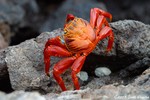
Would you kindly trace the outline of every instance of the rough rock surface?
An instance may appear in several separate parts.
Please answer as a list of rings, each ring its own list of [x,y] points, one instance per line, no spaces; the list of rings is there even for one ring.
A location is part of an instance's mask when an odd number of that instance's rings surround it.
[[[5,60],[6,55],[5,57],[5,51],[4,50],[0,50],[0,80],[4,78],[6,78],[4,77],[8,74],[7,67]]]
[[[101,85],[102,82],[99,81],[104,79],[100,79],[96,81],[94,80],[93,79],[91,83],[93,82],[93,85],[90,85],[88,84],[86,88],[82,90],[76,91],[69,91],[63,92],[59,94],[54,94],[52,93],[45,95],[45,98],[48,100],[60,100],[64,99],[71,100],[80,100],[84,99],[97,100],[149,100],[150,98],[150,89],[149,85],[150,81],[149,75],[150,77],[150,68],[146,70],[140,76],[134,80],[131,84],[127,85],[109,84],[111,85]]]
[[[68,91],[64,92],[57,94],[59,93],[49,93],[45,95],[42,96],[35,92],[29,92],[19,91],[11,92],[13,93],[7,95],[4,93],[0,92],[0,99],[3,100],[14,100],[18,99],[25,100],[29,99],[31,100],[35,100],[35,98],[38,100],[84,100],[82,99],[91,100],[129,100],[149,100],[150,98],[150,89],[149,84],[150,80],[149,78],[150,72],[150,68],[143,72],[141,76],[140,76],[136,79],[135,80],[132,84],[124,86],[125,85],[119,85],[113,84],[102,86],[98,88],[94,88],[90,87],[80,90],[72,91]],[[100,83],[96,84],[96,83],[92,86],[97,85]]]
[[[88,88],[83,90],[73,91],[62,92],[61,94],[48,94],[44,97],[46,97],[46,100],[63,100],[61,99],[66,100],[80,100],[84,99],[91,100],[129,100],[127,99],[132,100],[148,100],[150,99],[149,94],[148,95],[149,90],[145,90],[141,88],[137,88],[130,85],[126,86],[122,86],[122,85],[115,87],[117,86],[110,85],[106,85],[108,86],[104,86],[99,89],[90,89]]]
[[[13,89],[16,90],[38,90],[43,93],[49,93],[60,92],[60,89],[58,85],[53,78],[52,73],[50,78],[46,77],[44,72],[43,55],[43,51],[45,42],[50,38],[63,34],[63,33],[62,29],[57,29],[57,30],[50,32],[41,33],[38,37],[34,39],[28,40],[18,45],[6,48],[2,54],[4,53],[4,55],[1,59],[5,59],[6,62],[5,62],[8,68],[8,72],[10,77],[10,81]],[[145,64],[140,72],[140,73],[149,67],[150,67],[149,62],[149,54],[150,50],[149,48],[150,42],[150,38],[149,34],[150,26],[137,21],[127,20],[123,20],[125,21],[120,21],[112,23],[111,24],[115,34],[115,41],[114,46],[112,52],[107,55],[105,53],[105,58],[103,51],[105,50],[104,45],[105,47],[107,42],[106,40],[100,42],[97,46],[96,50],[93,51],[93,54],[100,56],[102,63],[108,64],[107,63],[109,62],[102,62],[106,59],[110,59],[111,56],[112,58],[116,60],[109,60],[113,63],[115,63],[117,68],[120,69],[120,65],[125,63],[125,65],[123,68],[127,67],[127,69],[129,69],[127,66],[131,63],[133,63],[141,60],[144,65],[145,62]],[[96,84],[97,83],[99,88],[107,84],[111,84],[115,83],[113,80],[118,80],[119,84],[121,84],[120,76],[114,77],[110,75],[111,77],[108,76],[104,78],[99,78],[93,81],[90,79],[88,80],[88,84],[92,83]],[[66,73],[65,72],[64,77],[65,83],[69,90],[72,90],[73,86],[71,82],[70,74]],[[134,70],[135,71],[139,70],[142,66],[140,65],[136,67],[132,67],[132,71],[130,69],[129,74],[133,71]],[[61,59],[59,59],[55,57],[52,57],[51,64],[52,65]],[[92,89],[94,88],[93,86],[97,87],[96,85],[86,85]],[[98,56],[95,57],[95,56],[91,59],[95,62],[97,60],[93,60]],[[133,82],[129,80],[128,80],[127,84]],[[124,62],[124,63],[118,64],[118,62],[122,62],[120,61]],[[88,88],[86,86],[82,88],[84,89]],[[127,65],[126,64],[126,62],[130,62]],[[108,80],[112,80],[109,83]],[[110,64],[110,67],[115,68],[111,66]],[[141,42],[142,40],[142,44],[140,44]],[[104,46],[102,46],[103,42]],[[90,70],[90,66],[88,69]],[[128,50],[130,49],[131,51]],[[117,59],[114,58],[119,58]],[[132,61],[129,60],[134,60]]]
[[[143,87],[143,89],[145,89],[149,90],[148,92],[150,96],[150,84],[149,85],[150,81],[150,66],[148,69],[143,72],[140,76],[136,78],[134,82],[132,84],[133,86],[138,87]]]
[[[123,69],[119,72],[119,76],[123,77],[127,77],[132,76],[135,74],[140,74],[142,69],[143,70],[144,70],[150,67],[150,58],[146,57],[142,59],[137,61],[134,63]]]
[[[150,43],[149,45],[150,39],[150,26],[137,21],[129,20],[121,20],[123,21],[118,21],[110,24],[113,29],[113,30],[115,34],[115,40],[114,49],[111,51],[110,56],[116,56],[116,55],[123,58],[124,57],[129,56],[131,55],[133,59],[140,59],[144,57],[150,57]],[[108,41],[102,41],[101,43],[100,41],[97,47],[93,53],[100,55],[106,54],[104,52],[107,42]]]
[[[104,10],[106,10],[106,8],[104,4],[93,0],[81,0],[83,1],[79,0],[66,0],[60,7],[53,12],[53,14],[50,14],[49,17],[41,27],[40,32],[47,31],[51,31],[53,30],[64,26],[65,18],[66,20],[66,15],[70,13],[75,15],[75,16],[83,18],[87,20],[89,20],[90,16],[89,17],[90,13],[89,15],[90,11],[90,9],[96,7],[100,8]]]
[[[19,45],[7,48],[6,52],[6,56],[5,60],[7,64],[8,69],[12,87],[15,90],[31,90],[32,87],[33,91],[35,89],[40,90],[42,91],[39,91],[44,93],[50,91],[55,91],[55,89],[57,90],[59,88],[57,88],[53,89],[56,85],[57,86],[53,80],[51,83],[50,79],[52,79],[52,73],[50,78],[49,78],[45,75],[44,71],[43,56],[43,51],[45,42],[49,39],[47,38],[51,38],[62,33],[61,29],[58,29],[58,30],[51,32],[43,33],[38,37],[35,39],[28,40],[24,42]],[[54,58],[51,63],[52,66],[58,59],[56,58]],[[48,87],[50,86],[52,87],[50,88]],[[50,85],[54,85],[54,86],[53,86]]]
[[[45,98],[38,93],[36,92],[31,92],[33,93],[29,92],[19,91],[15,91],[15,92],[8,94],[6,94],[2,92],[0,92],[0,100],[47,100]]]

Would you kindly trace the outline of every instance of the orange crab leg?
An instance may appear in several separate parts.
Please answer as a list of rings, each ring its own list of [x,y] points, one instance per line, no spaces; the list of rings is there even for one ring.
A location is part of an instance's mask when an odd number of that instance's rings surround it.
[[[79,72],[80,72],[81,69],[84,63],[86,56],[80,56],[80,57],[76,59],[71,68],[72,70],[72,75],[71,73],[72,77],[72,79],[75,87],[78,91],[80,88],[80,87],[77,76],[75,75]]]
[[[50,60],[50,56],[55,56],[62,57],[66,57],[67,55],[67,57],[72,55],[73,54],[69,52],[64,48],[58,46],[52,45],[48,46],[44,49],[44,58],[45,68],[45,72],[49,77]]]
[[[109,25],[105,17],[103,16],[98,16],[98,17],[96,25],[96,36],[98,34],[101,29],[104,23],[106,26],[110,26]]]
[[[98,13],[93,9],[91,9],[90,14],[90,24],[94,30],[95,25],[96,27],[96,22],[98,15]]]
[[[65,85],[61,77],[60,78],[60,74],[61,74],[72,65],[76,58],[74,55],[73,57],[71,57],[65,58],[60,61],[56,64],[55,65],[53,71],[53,75],[55,79],[58,83],[62,90],[65,91],[66,89]]]
[[[103,16],[109,18],[111,22],[112,18],[112,15],[109,13],[102,10],[98,8],[93,8],[95,9],[91,9],[90,16],[90,23],[93,28],[95,28],[97,20],[99,16]]]
[[[109,37],[108,44],[106,51],[107,52],[111,50],[113,45],[114,39],[114,35],[111,28],[107,26],[105,26],[100,32],[98,37],[98,41],[99,41],[107,37]]]

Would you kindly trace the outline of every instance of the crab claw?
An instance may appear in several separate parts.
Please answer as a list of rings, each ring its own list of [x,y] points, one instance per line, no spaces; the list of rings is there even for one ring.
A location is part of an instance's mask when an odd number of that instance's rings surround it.
[[[72,14],[68,14],[66,18],[66,20],[64,26],[65,27],[67,23],[75,18],[76,17]]]

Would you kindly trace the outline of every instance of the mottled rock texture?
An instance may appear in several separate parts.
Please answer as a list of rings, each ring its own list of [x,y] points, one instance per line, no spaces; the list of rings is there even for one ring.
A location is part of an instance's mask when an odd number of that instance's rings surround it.
[[[36,38],[25,41],[18,45],[9,47],[5,49],[0,51],[0,56],[3,62],[0,63],[3,66],[0,66],[2,68],[6,67],[8,68],[8,72],[10,79],[11,85],[14,90],[37,90],[41,92],[42,93],[50,93],[48,92],[54,93],[59,92],[61,91],[58,85],[53,78],[52,73],[50,73],[50,78],[46,77],[44,72],[43,53],[44,46],[46,41],[50,38],[63,34],[63,30],[62,29],[58,29],[51,32],[46,32],[42,33]],[[125,21],[120,21],[112,23],[111,24],[111,28],[112,26],[115,36],[115,40],[114,44],[113,49],[110,53],[106,54],[104,53],[106,45],[107,45],[107,41],[106,39],[102,41],[97,45],[96,49],[92,52],[92,56],[87,57],[87,62],[89,58],[90,57],[91,62],[95,63],[95,62],[99,64],[99,62],[105,64],[109,66],[111,70],[115,69],[119,69],[115,71],[119,72],[120,69],[125,70],[126,76],[130,76],[130,75],[133,71],[138,75],[140,74],[149,67],[150,67],[149,62],[150,50],[149,45],[150,47],[150,26],[137,21],[129,20],[123,20]],[[87,80],[88,84],[82,87],[84,88],[81,89],[85,89],[88,87],[92,88],[90,89],[97,88],[101,88],[99,87],[104,86],[107,84],[115,84],[115,80],[120,80],[118,84],[118,85],[121,84],[120,79],[122,77],[116,75],[114,78],[112,70],[112,75],[104,77],[105,78],[94,78]],[[63,76],[65,82],[68,89],[72,91],[73,87],[70,76],[70,73],[65,73]],[[52,57],[51,64],[51,66],[61,59],[60,58]],[[91,73],[91,68],[88,64],[88,66],[85,64],[84,68],[87,69],[87,73]],[[130,78],[127,83],[127,84],[131,83]],[[139,64],[135,62],[141,62],[143,64]],[[95,70],[96,66],[91,67]],[[137,74],[136,71],[140,71]],[[149,76],[147,76],[147,79],[149,79]],[[97,59],[97,57],[99,58],[101,59]],[[131,91],[130,87],[129,85],[129,88]]]
[[[19,91],[15,91],[15,92],[8,94],[6,94],[2,92],[0,92],[0,100],[47,100],[45,98],[38,93],[36,92],[31,92],[33,93],[29,92]]]

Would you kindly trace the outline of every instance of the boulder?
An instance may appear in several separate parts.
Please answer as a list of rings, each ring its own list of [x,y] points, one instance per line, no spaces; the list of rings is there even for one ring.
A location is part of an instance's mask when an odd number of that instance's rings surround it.
[[[50,78],[47,77],[44,72],[43,53],[44,46],[46,41],[50,38],[60,35],[64,33],[62,29],[58,29],[51,32],[46,32],[42,33],[36,38],[31,39],[21,43],[21,44],[15,46],[11,46],[5,49],[1,50],[0,55],[1,53],[0,57],[2,60],[0,68],[8,69],[8,73],[10,78],[11,85],[14,90],[27,90],[31,91],[36,90],[40,91],[42,93],[52,93],[61,92],[60,88],[54,79],[51,72],[50,74]],[[140,74],[150,66],[149,63],[149,54],[150,50],[149,47],[150,43],[150,39],[149,32],[150,26],[137,21],[131,20],[123,20],[125,21],[120,21],[112,23],[111,24],[111,28],[112,26],[115,36],[115,40],[113,48],[113,50],[108,54],[103,53],[107,44],[107,40],[106,39],[102,41],[97,45],[96,49],[92,52],[93,56],[89,56],[86,58],[93,57],[89,59],[92,60],[90,61],[96,62],[95,58],[97,57],[101,58],[101,62],[105,64],[109,63],[104,61],[107,59],[111,62],[116,65],[117,73],[121,69],[127,71],[125,72],[131,74],[133,70],[134,72],[139,71],[138,75]],[[115,83],[115,80],[120,80],[118,84],[122,84],[120,79],[121,77],[117,75],[119,74],[114,75],[112,75],[115,74],[112,70],[112,74],[109,75],[111,76],[106,76],[103,78],[90,78],[87,82],[88,84],[92,83],[94,85],[86,85],[85,83],[82,89],[86,89],[88,87],[95,88],[93,87],[96,82],[98,86],[95,85],[95,87],[99,87],[104,86],[107,84],[111,84]],[[73,89],[70,72],[63,74],[63,78],[65,82],[68,89],[68,90],[72,90]],[[51,58],[51,66],[52,66],[62,58],[52,57]],[[86,65],[82,68],[86,68],[90,70],[86,72],[88,73],[92,72],[90,67],[85,64]],[[108,65],[110,66],[110,70],[114,68],[113,65]],[[127,80],[127,84],[129,84],[133,81]],[[136,63],[135,66],[137,65],[139,66],[135,67],[132,65],[130,64]],[[95,69],[96,69],[96,65],[91,68]],[[143,64],[137,64],[141,62]],[[132,69],[132,71],[130,70],[128,69]],[[89,73],[89,77],[91,77]],[[111,81],[108,80],[113,80]]]

